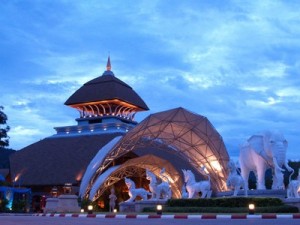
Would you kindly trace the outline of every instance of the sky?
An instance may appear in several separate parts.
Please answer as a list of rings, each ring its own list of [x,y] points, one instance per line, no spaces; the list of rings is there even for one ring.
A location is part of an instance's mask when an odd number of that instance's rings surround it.
[[[71,125],[76,125],[77,111],[64,105],[65,100],[86,82],[101,75],[106,68],[107,57],[110,55],[114,75],[134,88],[151,110],[137,114],[136,119],[139,123],[150,114],[174,108],[181,107],[198,114],[207,117],[222,137],[230,156],[236,158],[239,154],[239,147],[252,135],[264,130],[281,130],[288,142],[287,158],[292,160],[299,159],[300,133],[300,15],[300,1],[296,0],[185,0],[117,0],[111,1],[87,0],[1,0],[0,8],[0,103],[8,117],[10,148],[18,150],[55,133],[53,127]]]

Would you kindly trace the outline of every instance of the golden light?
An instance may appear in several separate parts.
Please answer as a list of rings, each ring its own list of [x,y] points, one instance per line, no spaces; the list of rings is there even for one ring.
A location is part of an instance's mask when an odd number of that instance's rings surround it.
[[[14,182],[17,182],[19,179],[21,175],[21,173],[20,173],[16,175],[14,179]]]
[[[156,209],[157,215],[161,215],[162,213],[162,204],[161,206],[160,204],[156,206]]]
[[[88,205],[87,210],[88,208],[88,214],[92,214],[93,212],[93,205]]]
[[[85,170],[81,170],[76,176],[76,178],[75,178],[78,183],[81,179],[83,175],[84,171]]]
[[[218,161],[211,161],[210,163],[214,169],[218,171],[218,172],[222,171],[222,168]]]
[[[249,214],[254,214],[255,210],[255,205],[251,203],[251,205],[250,203],[248,207],[249,209]]]

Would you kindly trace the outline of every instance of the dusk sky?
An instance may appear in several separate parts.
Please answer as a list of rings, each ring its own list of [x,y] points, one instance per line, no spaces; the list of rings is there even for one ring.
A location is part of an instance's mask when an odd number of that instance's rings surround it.
[[[288,159],[296,160],[300,158],[300,25],[300,1],[252,0],[146,0],[142,1],[126,0],[103,1],[99,0],[66,1],[48,0],[28,0],[24,1],[2,0],[0,4],[0,72],[1,76],[0,95],[0,103],[8,117],[10,147],[17,150],[55,133],[53,127],[77,124],[75,120],[79,115],[77,111],[64,105],[66,99],[86,82],[99,76],[104,72],[108,55],[111,57],[112,70],[117,77],[130,85],[141,97],[151,109],[136,116],[138,123],[150,114],[174,108],[181,107],[207,117],[222,136],[230,156],[237,157],[240,145],[251,135],[263,130],[281,130],[289,142]]]

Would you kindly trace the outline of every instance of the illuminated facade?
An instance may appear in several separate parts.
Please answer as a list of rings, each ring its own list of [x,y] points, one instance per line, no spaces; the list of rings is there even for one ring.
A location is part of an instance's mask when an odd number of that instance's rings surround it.
[[[183,182],[181,169],[191,169],[199,180],[204,179],[199,170],[201,167],[205,166],[207,174],[211,177],[211,184],[215,191],[227,190],[226,185],[227,173],[226,168],[229,158],[225,146],[221,137],[206,117],[201,116],[188,111],[182,108],[177,108],[166,111],[157,113],[150,115],[125,135],[107,146],[107,148],[99,151],[99,156],[90,164],[91,172],[88,167],[81,184],[80,192],[81,196],[88,197],[92,200],[96,200],[103,192],[103,191],[122,179],[126,176],[133,176],[135,170],[136,176],[145,176],[145,168],[158,175],[161,168],[165,168],[167,175],[172,187],[173,197],[178,198],[182,197],[180,192]],[[130,152],[134,153],[136,158],[131,159],[122,164],[118,165],[114,163],[117,159],[125,156]]]
[[[52,186],[58,187],[59,192],[66,182],[72,184],[75,193],[92,200],[96,200],[109,191],[112,186],[120,187],[125,186],[123,177],[134,177],[140,179],[146,188],[145,170],[147,169],[158,176],[161,169],[165,168],[166,174],[171,184],[172,193],[174,198],[180,198],[183,181],[182,169],[191,169],[198,180],[208,179],[199,172],[200,167],[205,166],[207,174],[211,177],[212,190],[218,191],[225,190],[227,176],[226,167],[229,157],[222,139],[220,135],[206,117],[194,113],[180,107],[152,114],[139,123],[134,120],[135,113],[148,110],[148,106],[131,87],[116,77],[111,70],[111,65],[109,57],[106,70],[102,75],[86,83],[75,92],[64,104],[79,111],[79,116],[76,120],[78,124],[70,126],[56,127],[56,134],[39,141],[20,150],[11,157],[11,178],[23,186],[31,187],[34,193],[44,194],[51,191]]]

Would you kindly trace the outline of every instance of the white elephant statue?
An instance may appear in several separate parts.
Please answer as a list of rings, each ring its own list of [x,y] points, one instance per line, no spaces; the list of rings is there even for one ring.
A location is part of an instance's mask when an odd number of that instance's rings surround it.
[[[284,189],[283,177],[283,173],[281,173],[285,170],[281,167],[285,166],[288,171],[293,172],[292,168],[288,166],[286,158],[286,154],[288,143],[283,134],[277,131],[272,132],[267,131],[260,134],[254,135],[249,138],[245,144],[241,146],[240,150],[239,161],[241,169],[241,174],[243,178],[246,182],[246,189],[248,189],[248,180],[250,171],[254,171],[257,178],[257,189],[266,189],[265,184],[265,171],[269,168],[271,168],[273,173],[273,182],[272,189]]]

